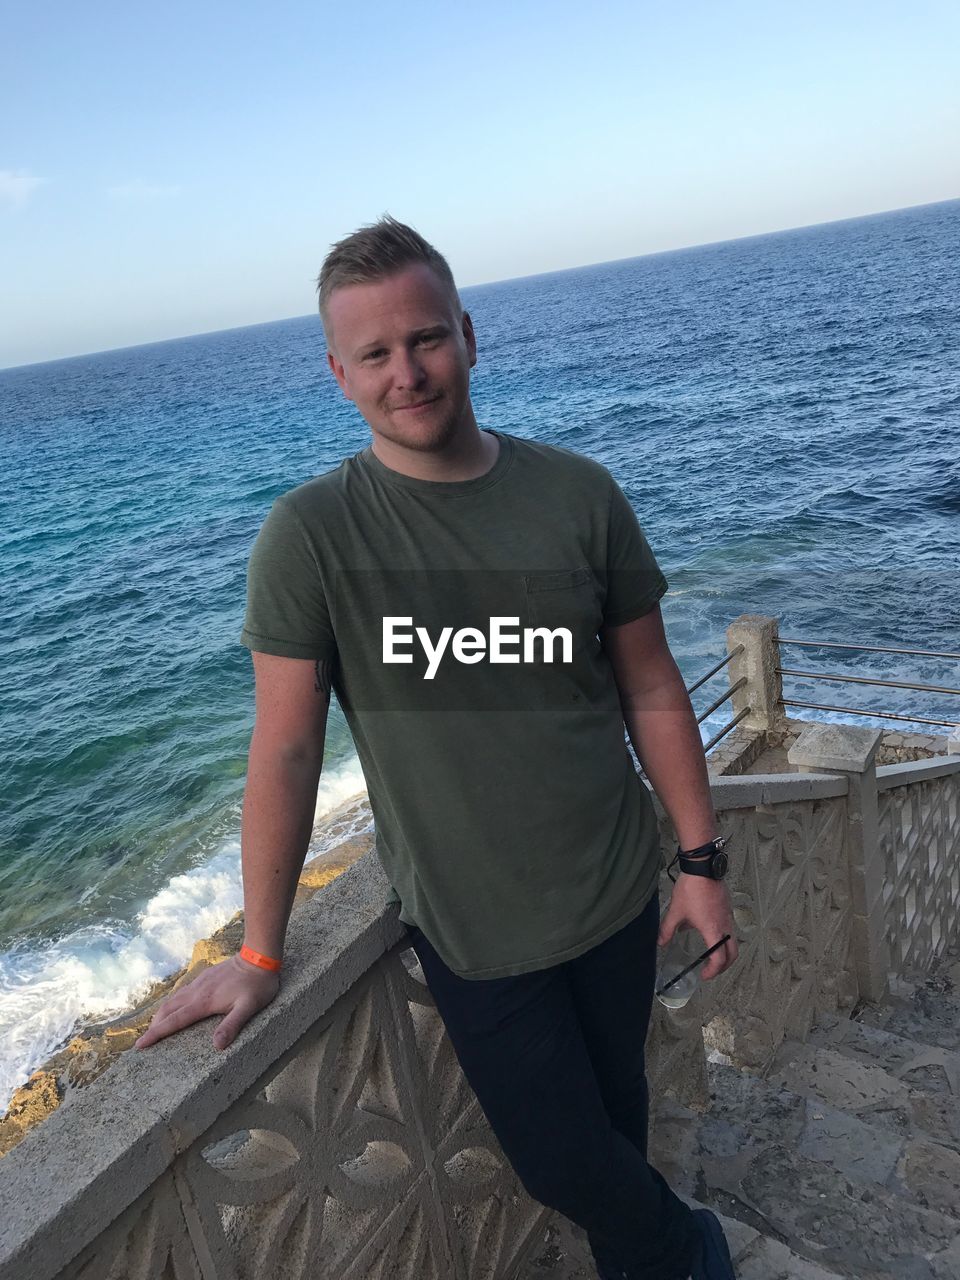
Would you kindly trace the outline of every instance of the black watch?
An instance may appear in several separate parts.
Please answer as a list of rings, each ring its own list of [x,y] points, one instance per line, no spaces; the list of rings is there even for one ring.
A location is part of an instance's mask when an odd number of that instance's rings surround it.
[[[703,876],[718,880],[723,879],[728,869],[728,858],[723,849],[729,838],[721,836],[708,843],[695,849],[684,852],[678,847],[676,855],[666,869],[671,881],[676,882],[676,877],[670,872],[674,863],[679,863],[680,871],[687,874]]]

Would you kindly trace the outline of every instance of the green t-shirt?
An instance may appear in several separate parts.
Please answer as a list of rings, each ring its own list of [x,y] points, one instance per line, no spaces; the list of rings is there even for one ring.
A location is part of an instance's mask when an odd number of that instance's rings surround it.
[[[251,552],[243,644],[256,652],[334,662],[333,686],[353,735],[369,793],[379,855],[405,922],[418,924],[449,968],[464,978],[493,978],[534,970],[575,958],[638,916],[657,888],[660,861],[656,814],[628,751],[616,684],[596,632],[604,625],[625,624],[650,610],[668,587],[626,498],[603,466],[571,451],[496,432],[500,455],[487,474],[464,482],[434,482],[407,477],[386,467],[369,448],[276,501]]]

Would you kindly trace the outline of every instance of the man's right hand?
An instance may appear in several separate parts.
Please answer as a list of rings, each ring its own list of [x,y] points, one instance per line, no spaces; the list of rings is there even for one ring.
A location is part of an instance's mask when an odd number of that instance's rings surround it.
[[[253,656],[256,679],[256,717],[245,787],[241,837],[245,933],[267,954],[281,956],[285,931],[314,821],[332,679],[333,661],[283,658],[257,652]],[[134,1046],[140,1050],[199,1021],[217,1014],[225,1015],[215,1028],[213,1042],[217,1049],[227,1048],[245,1024],[275,998],[280,984],[279,975],[245,961],[238,954],[207,969],[160,1003],[148,1028]]]
[[[205,970],[189,983],[163,1000],[156,1010],[148,1028],[135,1043],[135,1049],[145,1049],[157,1041],[213,1015],[226,1014],[214,1030],[213,1043],[218,1050],[226,1048],[250,1019],[273,1000],[279,990],[280,975],[249,963],[237,954]]]

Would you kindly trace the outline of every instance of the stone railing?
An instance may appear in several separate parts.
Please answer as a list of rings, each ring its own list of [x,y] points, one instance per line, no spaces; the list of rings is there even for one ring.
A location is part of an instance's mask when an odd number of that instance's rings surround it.
[[[846,840],[854,907],[853,932],[860,996],[873,1002],[884,998],[889,975],[924,972],[960,932],[960,758],[953,756],[876,767],[875,760],[883,736],[879,730],[828,724],[807,727],[788,752],[788,760],[802,771],[829,771],[848,780]]]
[[[129,1052],[88,1088],[78,1091],[0,1164],[0,1279],[5,1280],[159,1280],[167,1274],[253,1280],[319,1275],[354,1280],[396,1275],[439,1280],[507,1280],[538,1239],[548,1212],[528,1199],[506,1164],[462,1076],[395,912],[383,905],[387,886],[375,856],[367,855],[294,913],[288,936],[288,969],[280,995],[223,1054],[212,1050],[209,1022],[141,1053]],[[739,965],[672,1014],[657,1005],[649,1045],[651,1092],[705,1106],[703,1025],[710,1045],[742,1061],[764,1060],[785,1034],[803,1034],[817,1011],[852,1005],[858,993],[852,942],[853,905],[844,861],[847,782],[843,777],[774,776],[722,779],[713,786],[720,820],[736,851],[731,882],[741,948]],[[661,815],[667,849],[673,837]]]
[[[387,884],[374,854],[368,854],[294,912],[288,933],[286,976],[278,996],[222,1054],[211,1048],[209,1021],[141,1053],[128,1052],[92,1084],[75,1092],[0,1163],[0,1280],[289,1280],[318,1276],[333,1280],[509,1280],[538,1241],[550,1213],[524,1195],[462,1076],[395,910],[384,906]],[[655,1005],[648,1052],[654,1126],[657,1097],[668,1095],[705,1107],[705,1045],[744,1065],[765,1065],[785,1036],[804,1038],[816,1015],[882,996],[891,967],[925,965],[958,935],[960,758],[875,768],[879,731],[808,724],[788,749],[793,773],[714,777],[711,784],[721,829],[731,837],[731,888],[740,947],[738,964],[676,1012]],[[665,862],[671,858],[676,838],[657,800]],[[662,877],[661,904],[671,889]]]
[[[878,794],[878,853],[882,888],[879,908],[883,914],[883,935],[888,950],[890,971],[899,973],[924,971],[932,958],[939,956],[950,940],[960,936],[960,757],[954,755],[948,760],[932,760],[882,766],[875,771]]]
[[[745,1066],[764,1067],[786,1035],[804,1038],[817,1013],[853,1007],[859,994],[852,942],[853,904],[846,855],[846,779],[830,776],[751,775],[714,780],[712,790],[721,831],[730,837],[731,866],[728,879],[734,910],[740,954],[736,965],[716,982],[700,984],[692,1001],[667,1019],[668,1027],[690,1022],[696,1035],[703,1029],[707,1045]],[[685,1101],[693,1101],[689,1088]]]
[[[0,1163],[0,1276],[5,1280],[144,1280],[172,1276],[265,1280],[269,1277],[421,1277],[425,1280],[508,1275],[546,1212],[523,1195],[483,1121],[403,939],[396,907],[384,908],[387,884],[375,856],[367,855],[292,915],[284,983],[277,997],[223,1054],[212,1049],[208,1022],[142,1052],[127,1052],[107,1073],[71,1098]]]
[[[739,741],[726,740],[721,771],[739,772],[757,762],[761,768],[765,749],[779,748],[789,768],[804,773],[829,773],[847,780],[849,790],[845,830],[853,900],[852,932],[861,998],[878,1001],[885,994],[888,975],[926,970],[950,940],[960,936],[960,748],[957,738],[834,724],[811,725],[785,716],[777,619],[758,615],[742,615],[727,628],[730,685],[745,675],[746,683],[732,693],[732,710],[745,713],[737,730]]]

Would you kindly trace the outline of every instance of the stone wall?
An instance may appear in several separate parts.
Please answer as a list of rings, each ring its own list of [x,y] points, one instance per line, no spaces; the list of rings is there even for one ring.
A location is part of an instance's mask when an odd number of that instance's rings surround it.
[[[548,1212],[525,1197],[462,1076],[393,907],[384,908],[387,884],[374,854],[368,854],[294,912],[289,929],[285,981],[277,998],[223,1054],[212,1049],[208,1022],[141,1053],[126,1053],[103,1075],[79,1091],[0,1163],[0,1280],[167,1280],[168,1276],[268,1280],[323,1275],[330,1280],[508,1280],[540,1237]],[[811,774],[732,777],[714,780],[713,793],[722,830],[731,836],[731,889],[741,950],[738,965],[699,991],[682,1011],[668,1011],[656,1002],[648,1048],[651,1094],[706,1107],[704,1042],[739,1062],[764,1065],[785,1036],[803,1036],[819,1012],[850,1008],[859,996],[854,895],[849,868],[849,778]],[[674,834],[657,800],[665,863],[673,856]]]
[[[915,733],[906,733],[899,730],[878,726],[881,735],[875,759],[877,766],[940,758],[947,755],[949,739],[947,735]],[[779,732],[769,732],[764,735],[768,747],[778,747],[787,752],[810,722],[787,718],[787,727]]]
[[[907,733],[896,730],[884,730],[877,758],[877,765],[884,765],[934,759],[948,754],[948,736],[939,734]]]
[[[741,724],[733,729],[712,748],[707,755],[708,768],[711,775],[720,776],[737,776],[747,772],[767,747],[768,736],[765,731],[758,729],[745,729]]]

